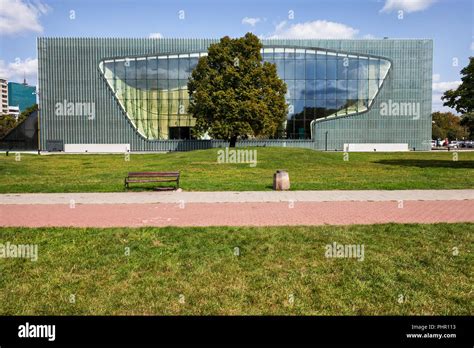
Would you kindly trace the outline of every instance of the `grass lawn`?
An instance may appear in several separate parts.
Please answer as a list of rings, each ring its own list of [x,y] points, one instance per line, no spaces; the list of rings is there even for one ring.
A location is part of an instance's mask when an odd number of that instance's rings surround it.
[[[239,228],[225,227],[203,228],[125,228],[103,229],[51,228],[34,229],[20,228],[0,228],[0,243],[38,244],[38,261],[0,257],[0,315],[152,315],[214,314],[219,315],[257,314],[352,315],[474,315],[472,291],[474,224],[386,224],[348,226]],[[364,260],[325,257],[325,244],[364,244]],[[70,303],[71,295],[75,295],[75,303]],[[241,255],[234,254],[237,246]],[[129,247],[130,255],[124,255]],[[452,252],[457,247],[458,255]]]
[[[49,156],[23,155],[20,161],[16,161],[14,153],[0,156],[0,193],[43,192],[104,192],[123,191],[123,181],[128,171],[165,171],[178,170],[182,172],[181,186],[184,190],[199,191],[234,190],[238,191],[255,190],[271,190],[273,172],[278,169],[287,169],[289,173],[293,190],[372,189],[451,189],[474,188],[474,152],[458,152],[458,161],[453,161],[453,153],[350,153],[348,162],[343,160],[343,153],[319,152],[305,149],[287,148],[257,148],[257,166],[251,168],[249,164],[217,164],[217,149],[161,154],[130,154],[130,161],[125,161],[124,155],[53,155]]]

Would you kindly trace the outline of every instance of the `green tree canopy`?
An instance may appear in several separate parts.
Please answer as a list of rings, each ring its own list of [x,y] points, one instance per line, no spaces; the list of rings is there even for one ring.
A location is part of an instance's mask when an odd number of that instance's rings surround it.
[[[464,76],[461,78],[462,82],[456,90],[449,90],[445,92],[441,99],[445,101],[443,105],[453,108],[458,112],[463,114],[468,113],[474,113],[474,57],[470,57],[468,66],[462,69],[460,73]]]
[[[447,138],[450,140],[461,139],[469,136],[465,129],[461,124],[461,117],[457,116],[450,112],[434,112],[432,115],[433,124],[432,125],[432,135],[433,139],[443,139]]]
[[[461,124],[461,126],[465,127],[469,133],[469,138],[474,140],[474,111],[473,113],[469,113],[462,116],[460,124]]]
[[[196,119],[196,125],[193,130],[195,136],[201,136],[207,133],[213,138],[229,140],[232,148],[238,137],[269,137],[274,136],[284,123],[287,113],[287,105],[285,100],[286,84],[278,77],[275,65],[262,61],[261,50],[263,46],[258,38],[253,33],[247,33],[244,37],[235,39],[224,37],[218,43],[210,45],[207,56],[201,57],[188,82],[190,101],[189,111]]]

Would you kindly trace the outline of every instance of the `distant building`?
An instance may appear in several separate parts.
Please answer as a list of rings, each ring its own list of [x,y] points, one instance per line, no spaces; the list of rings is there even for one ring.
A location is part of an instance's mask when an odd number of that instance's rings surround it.
[[[25,81],[22,83],[8,82],[8,105],[11,106],[18,107],[20,112],[22,112],[29,107],[33,106],[36,102],[36,86],[29,86]]]
[[[18,106],[13,106],[9,105],[8,108],[8,114],[14,116],[17,120],[20,113],[20,110]]]
[[[0,79],[0,115],[8,114],[8,93],[7,80],[5,79]]]

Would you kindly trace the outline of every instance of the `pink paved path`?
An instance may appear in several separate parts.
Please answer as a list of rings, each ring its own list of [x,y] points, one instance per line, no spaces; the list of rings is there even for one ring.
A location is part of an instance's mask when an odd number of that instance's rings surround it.
[[[55,226],[98,227],[180,226],[212,226],[216,225],[239,226],[288,225],[315,225],[332,224],[337,225],[386,223],[390,222],[407,223],[474,222],[474,200],[462,201],[404,201],[401,209],[397,201],[367,202],[295,202],[292,209],[288,203],[189,203],[181,207],[177,204],[168,203],[152,204],[77,204],[73,209],[65,204],[36,205],[8,204],[0,205],[0,226],[25,226],[30,227]]]

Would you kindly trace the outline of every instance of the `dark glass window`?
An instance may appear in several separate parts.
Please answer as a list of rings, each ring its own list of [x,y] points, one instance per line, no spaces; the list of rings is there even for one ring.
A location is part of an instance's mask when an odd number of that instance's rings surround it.
[[[179,77],[179,72],[178,74],[179,68],[179,60],[176,58],[172,58],[174,59],[169,59],[168,64],[168,75],[170,79],[178,79]]]
[[[158,79],[164,79],[162,80],[168,79],[168,59],[158,59]]]
[[[295,58],[295,49],[285,48],[285,54],[284,56],[286,60],[294,60]]]
[[[169,127],[169,138],[172,139],[191,139],[191,127]]]
[[[374,80],[378,80],[379,78],[379,60],[377,59],[370,59],[369,62],[369,79]]]
[[[126,59],[124,63],[123,62],[125,69],[125,79],[128,80],[132,80],[136,79],[136,64],[135,59]]]
[[[316,60],[314,59],[307,59],[306,62],[305,78],[308,80],[312,80],[316,78]]]
[[[347,78],[348,68],[348,57],[344,57],[338,56],[337,61],[337,79],[344,80],[348,79]]]
[[[348,80],[353,80],[358,79],[358,59],[353,57],[349,57],[348,78],[347,76]]]
[[[357,99],[358,97],[358,81],[356,80],[349,80],[347,81],[348,87],[347,89],[348,93],[348,99]]]
[[[276,60],[274,61],[277,67],[277,74],[278,74],[280,78],[284,78],[284,71],[285,67],[284,60]]]
[[[191,57],[190,60],[190,67],[189,69],[191,73],[193,69],[197,66],[199,59],[198,57]]]
[[[316,80],[316,99],[326,99],[326,81],[324,80]]]
[[[285,79],[295,79],[295,61],[293,60],[285,60]]]
[[[305,89],[305,80],[295,80],[295,84],[294,97],[296,99],[304,99]]]
[[[145,59],[137,59],[136,62],[136,78],[139,79],[146,79],[147,73],[147,60]]]
[[[307,100],[311,100],[316,98],[316,80],[306,80],[305,93],[305,99]]]
[[[295,60],[295,79],[305,79],[305,61],[303,60]]]
[[[304,109],[305,103],[305,101],[303,100],[295,100],[294,103],[294,108],[295,114],[300,114],[301,116],[303,115],[302,113]]]
[[[159,77],[158,76],[157,59],[153,58],[154,59],[147,59],[146,66],[146,74],[145,78],[149,80],[155,80]]]
[[[347,80],[338,80],[337,83],[336,99],[347,99],[348,95],[347,88],[348,90],[348,85]]]
[[[179,79],[188,79],[190,71],[189,70],[189,58],[180,58],[179,61]]]
[[[300,60],[302,59],[303,61],[305,58],[305,50],[303,49],[296,49],[295,52],[295,59]]]
[[[363,100],[368,99],[368,80],[359,80],[358,92],[359,98],[357,98]]]
[[[326,60],[317,60],[316,73],[316,78],[319,79],[326,79]]]
[[[274,58],[275,59],[279,59],[283,60],[285,57],[285,55],[283,51],[281,50],[283,49],[275,49]]]
[[[327,80],[326,91],[326,99],[336,99],[336,80]]]
[[[337,78],[337,61],[335,57],[329,56],[328,55],[327,66],[327,73],[326,78],[332,80]]]
[[[168,79],[168,85],[169,93],[172,93],[173,90],[177,90],[179,87],[179,80],[174,80],[170,79],[169,81]]]
[[[368,59],[359,58],[359,65],[358,69],[359,75],[358,79],[368,79]]]

